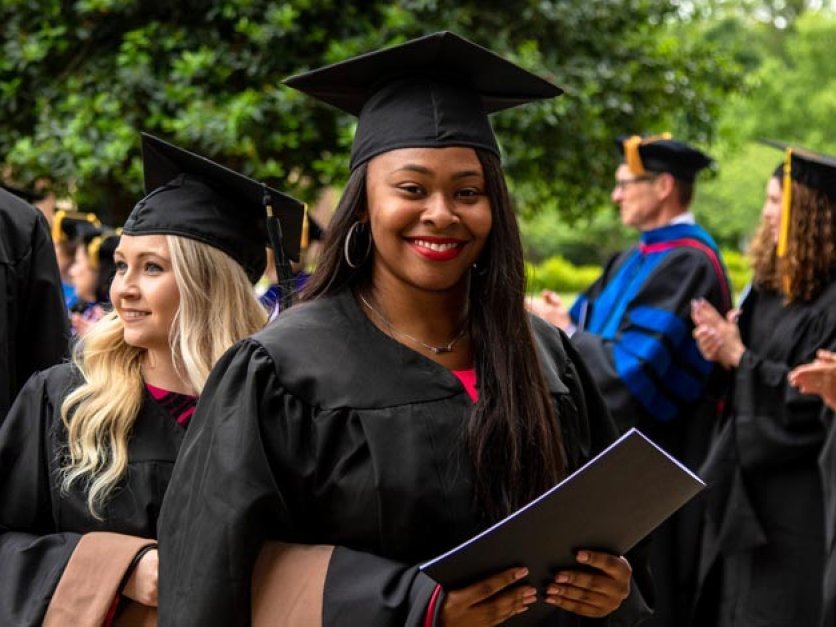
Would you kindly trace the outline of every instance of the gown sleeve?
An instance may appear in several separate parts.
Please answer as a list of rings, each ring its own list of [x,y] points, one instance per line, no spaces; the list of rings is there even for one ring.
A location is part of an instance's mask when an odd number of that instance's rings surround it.
[[[55,498],[69,498],[58,493],[57,465],[61,447],[55,445],[59,401],[50,398],[47,381],[54,370],[33,375],[21,391],[0,431],[0,625],[59,627],[66,625],[100,625],[116,608],[120,590],[138,554],[147,547],[154,546],[154,541],[123,534],[103,532],[79,533],[62,530],[53,506]],[[97,522],[92,525],[107,528],[107,522]]]
[[[826,406],[819,396],[802,393],[788,383],[787,375],[794,367],[813,360],[817,349],[836,344],[836,317],[830,310],[811,316],[797,325],[785,340],[786,346],[782,357],[766,355],[760,346],[748,346],[735,372],[734,410],[737,417],[737,439],[742,465],[748,469],[774,467],[815,458],[821,447],[826,431],[822,418]]]
[[[16,352],[18,380],[20,385],[34,373],[62,362],[69,352],[69,324],[59,273],[52,242],[44,218],[39,214],[33,237],[30,263],[20,291],[19,327],[16,331],[18,347]]]
[[[302,598],[312,608],[323,608],[319,616],[306,615],[304,624],[343,625],[420,625],[435,584],[414,567],[343,547],[316,547],[305,554],[298,543],[305,543],[304,518],[292,487],[285,487],[271,460],[284,459],[304,478],[316,470],[307,431],[311,409],[283,390],[269,355],[255,341],[247,340],[230,350],[215,367],[198,404],[163,505],[160,529],[160,624],[168,627],[249,625],[251,615],[268,625],[272,616],[265,616],[266,603],[273,604],[272,623],[279,616],[289,616]],[[267,540],[297,543],[290,556],[309,583],[303,587],[282,585],[283,573],[270,570],[288,565],[287,554],[277,553],[277,545]],[[252,584],[254,568],[259,580]]]
[[[48,432],[51,410],[45,389],[43,373],[36,373],[24,386],[0,430],[0,624],[23,627],[41,625],[48,605],[65,567],[81,536],[75,533],[61,533],[56,531],[53,520],[51,500]]]
[[[656,420],[664,422],[674,419],[680,412],[700,399],[713,366],[701,357],[691,335],[690,307],[692,298],[704,297],[724,313],[726,306],[721,303],[721,291],[716,271],[702,254],[684,249],[671,254],[646,282],[627,306],[613,336],[609,337],[580,330],[571,339],[583,357],[621,430],[635,425],[636,419],[634,408],[640,407]],[[573,308],[573,318],[582,308],[582,296]]]

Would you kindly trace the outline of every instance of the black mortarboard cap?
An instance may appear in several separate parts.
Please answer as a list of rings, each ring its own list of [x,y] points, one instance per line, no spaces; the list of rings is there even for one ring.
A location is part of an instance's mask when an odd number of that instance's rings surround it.
[[[784,151],[785,155],[783,172],[784,176],[782,184],[782,210],[778,241],[776,252],[779,257],[785,256],[788,249],[791,223],[792,199],[792,187],[787,179],[793,180],[809,188],[820,191],[828,196],[832,202],[836,202],[836,158],[782,142],[767,140],[760,140],[765,144]],[[785,286],[785,291],[789,292],[789,288]]]
[[[142,133],[142,150],[146,196],[133,209],[124,226],[124,233],[130,235],[155,234],[172,234],[200,241],[222,250],[242,265],[250,279],[255,283],[264,271],[268,239],[266,223],[266,203],[270,203],[281,224],[283,249],[288,258],[299,259],[299,250],[305,207],[302,202],[212,161],[150,135]]]
[[[688,182],[693,182],[698,172],[712,164],[712,159],[707,155],[684,142],[672,139],[669,132],[661,135],[644,137],[636,135],[631,136],[621,135],[616,140],[616,144],[631,172],[639,177],[647,172],[664,172],[669,173],[678,179]]]
[[[368,53],[287,79],[284,83],[359,118],[349,166],[353,169],[377,155],[397,148],[463,146],[486,149],[499,156],[499,149],[487,115],[535,100],[555,97],[563,93],[560,88],[486,49],[447,31],[432,34],[392,47]]]
[[[33,189],[26,189],[12,185],[0,184],[0,187],[24,200],[29,204],[33,204],[42,200],[46,197],[44,194]]]
[[[52,238],[55,243],[78,240],[95,231],[101,227],[101,222],[94,213],[62,210],[55,212],[52,223]]]
[[[810,188],[824,192],[832,201],[836,201],[836,157],[822,154],[801,147],[797,147],[787,143],[770,140],[760,140],[765,144],[785,152],[785,159],[789,157],[789,174],[792,180],[796,181]]]

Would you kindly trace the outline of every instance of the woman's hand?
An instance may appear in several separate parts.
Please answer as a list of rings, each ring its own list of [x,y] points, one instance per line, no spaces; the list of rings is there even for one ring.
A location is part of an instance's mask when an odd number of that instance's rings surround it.
[[[725,318],[709,303],[703,299],[692,301],[691,316],[695,326],[693,334],[700,352],[705,359],[718,363],[727,368],[736,368],[746,348],[742,342],[736,321],[740,310],[733,309],[728,312]]]
[[[444,627],[477,627],[499,625],[515,615],[526,611],[530,605],[536,601],[536,589],[530,586],[510,587],[528,575],[528,570],[524,568],[512,568],[462,589],[451,591],[446,594],[440,616],[440,624]]]
[[[146,606],[156,607],[158,603],[158,577],[159,571],[158,552],[155,548],[148,551],[140,558],[122,591],[122,595]]]
[[[571,319],[569,311],[558,294],[549,290],[543,290],[539,297],[526,298],[526,306],[529,311],[549,322],[553,325],[565,330],[571,325]]]
[[[607,553],[584,550],[577,553],[577,562],[594,568],[597,572],[564,570],[558,573],[546,590],[546,602],[565,610],[586,617],[605,617],[618,608],[625,598],[629,595],[632,569],[627,559],[622,556],[615,556]]]
[[[836,353],[824,350],[818,350],[815,361],[797,367],[789,373],[788,378],[790,384],[799,389],[803,394],[815,394],[821,397],[830,408],[836,410]]]

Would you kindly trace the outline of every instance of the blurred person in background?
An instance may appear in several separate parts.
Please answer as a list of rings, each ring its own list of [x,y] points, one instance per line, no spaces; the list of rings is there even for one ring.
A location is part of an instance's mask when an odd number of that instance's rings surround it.
[[[725,316],[705,300],[693,303],[694,336],[704,357],[728,370],[733,380],[722,421],[701,474],[708,483],[699,588],[694,625],[717,625],[721,627],[785,627],[789,625],[818,625],[821,617],[823,558],[832,548],[835,528],[823,528],[824,512],[834,510],[833,475],[825,476],[823,494],[818,461],[826,435],[822,398],[801,392],[788,381],[792,370],[815,359],[818,351],[836,343],[836,159],[784,144],[785,160],[768,180],[761,224],[752,245],[753,285],[738,311]],[[825,613],[826,625],[834,624],[832,600]]]
[[[75,259],[69,270],[69,276],[73,286],[77,300],[70,310],[71,324],[74,334],[81,335],[110,309],[111,302],[109,293],[110,285],[116,270],[114,258],[114,252],[119,242],[119,236],[115,231],[104,228],[86,233],[76,251]]]
[[[602,276],[578,297],[571,309],[566,308],[558,295],[547,291],[533,301],[530,310],[568,332],[596,381],[621,432],[635,426],[694,471],[705,459],[717,412],[716,407],[724,384],[722,371],[700,356],[691,334],[690,301],[703,297],[724,313],[730,306],[729,283],[717,245],[690,212],[697,174],[712,162],[706,154],[666,134],[651,137],[620,137],[615,141],[623,159],[616,171],[612,200],[618,207],[622,223],[640,232],[639,244],[614,256],[605,266]],[[685,623],[696,583],[702,504],[699,497],[689,503],[654,532],[651,559],[657,593],[657,611],[647,624],[660,627]]]
[[[60,278],[47,223],[43,215],[16,195],[0,187],[0,425],[19,390],[33,373],[61,362],[68,354],[69,331]]]

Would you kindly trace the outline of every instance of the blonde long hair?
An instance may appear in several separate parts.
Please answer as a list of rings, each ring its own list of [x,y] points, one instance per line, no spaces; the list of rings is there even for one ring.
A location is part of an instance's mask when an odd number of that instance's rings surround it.
[[[61,406],[61,416],[68,433],[67,459],[63,468],[62,488],[66,491],[78,482],[86,489],[88,508],[94,517],[101,519],[100,510],[126,472],[128,461],[128,440],[144,399],[142,366],[145,350],[125,344],[122,321],[115,311],[105,316],[89,330],[73,359],[83,378],[83,383],[68,395]],[[259,302],[242,267],[222,251],[197,241],[172,235],[166,235],[180,301],[170,332],[169,340],[175,365],[181,377],[198,395],[202,391],[212,366],[232,344],[256,331],[266,323],[268,313]]]

